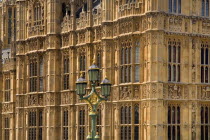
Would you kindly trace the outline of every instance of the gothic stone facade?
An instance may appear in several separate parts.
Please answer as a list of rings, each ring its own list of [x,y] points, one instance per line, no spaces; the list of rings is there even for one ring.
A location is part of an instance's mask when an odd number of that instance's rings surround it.
[[[97,128],[102,140],[181,140],[210,140],[210,38],[209,0],[2,0],[0,4],[0,29],[2,57],[0,80],[1,118],[1,140],[84,140],[90,129],[87,104],[79,100],[75,93],[75,82],[81,72],[85,72],[88,81],[87,71],[92,62],[94,54],[100,69],[100,79],[102,80],[106,75],[113,85],[109,101],[100,105],[97,123]],[[91,92],[89,84],[86,92]],[[101,87],[97,87],[98,93]]]

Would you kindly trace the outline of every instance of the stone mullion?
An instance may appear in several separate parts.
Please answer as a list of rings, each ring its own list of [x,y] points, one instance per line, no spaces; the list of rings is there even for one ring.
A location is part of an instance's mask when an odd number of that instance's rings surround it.
[[[119,85],[120,83],[120,76],[121,78],[120,73],[120,44],[119,40],[116,40],[115,49],[115,60],[114,58],[115,62],[114,61],[115,65],[115,75],[114,79],[111,79],[115,82],[112,84]],[[104,63],[103,65],[105,66],[105,59],[104,60],[103,59]]]
[[[196,109],[195,114],[196,112],[196,118],[195,121],[196,119],[195,124],[196,131],[195,129],[196,134],[196,138],[194,139],[198,140],[196,139],[201,139],[201,113],[200,115],[201,111],[201,104],[200,103],[196,103]]]
[[[107,103],[102,104],[102,106],[103,106],[101,110],[102,116],[101,115],[102,119],[101,117],[102,122],[101,123],[102,127],[101,131],[102,129],[102,136],[100,136],[101,138],[101,140],[111,140],[111,138],[113,131],[112,133],[113,127],[112,128],[113,122],[112,123],[113,114],[113,109],[112,104],[107,102]]]
[[[79,124],[79,115],[80,109],[78,105],[75,106],[76,112],[75,113],[76,119],[75,117],[76,122],[75,120],[75,125],[76,133],[74,134],[76,134],[75,138],[77,139],[75,140],[79,140],[79,127],[80,129]],[[74,115],[73,113],[72,115]],[[73,127],[73,129],[74,129],[74,128]]]
[[[188,133],[190,128],[189,128],[191,125],[190,126],[191,122],[191,117],[192,117],[191,113],[192,107],[190,103],[183,103],[185,102],[181,103],[182,104],[178,106],[180,106],[180,134],[182,139],[183,137],[183,140],[188,140],[190,139],[190,135],[192,135]]]
[[[120,132],[121,134],[120,129],[120,124],[119,126],[120,122],[120,105],[119,104],[115,104],[114,112],[113,117],[114,118],[113,123],[114,123],[113,126],[114,124],[114,129],[113,134],[114,132],[113,137],[114,135],[114,140],[120,140]]]
[[[102,15],[103,21],[104,22],[111,21],[112,19],[112,13],[111,15],[112,12],[113,0],[108,0],[110,1],[102,1],[103,5],[102,3],[102,9],[103,17]]]
[[[188,59],[193,61],[189,61],[189,68],[188,66],[189,75],[188,79],[189,83],[194,83],[193,78],[192,80],[193,74],[193,65],[195,62],[194,63],[192,58],[196,56],[193,56],[192,52],[193,54],[193,38],[189,38],[189,46],[186,46],[188,50]],[[181,79],[181,76],[180,77]]]
[[[61,14],[61,10],[60,6],[58,6],[60,3],[60,1],[54,0],[47,0],[47,9],[48,7],[47,12],[48,12],[47,15],[47,28],[48,26],[47,32],[48,34],[52,34],[57,33],[59,32],[60,28],[55,27],[59,24],[58,20]]]
[[[195,60],[197,60],[195,64],[196,64],[195,67],[196,71],[195,69],[196,73],[196,77],[195,82],[197,83],[201,82],[201,56],[200,58],[201,50],[201,42],[202,41],[198,40],[196,42],[195,52],[196,56],[197,59]]]
[[[164,60],[167,60],[167,50],[164,45],[164,37],[163,33],[159,33],[157,38],[155,47],[156,49],[156,61],[155,59],[156,63],[157,61],[156,68],[157,73],[155,81],[164,81],[164,76],[163,76],[165,72],[164,65]]]
[[[89,0],[87,2],[88,9],[87,10],[88,26],[91,27],[93,26],[93,18],[92,11],[93,5],[93,1]]]
[[[73,1],[71,1],[71,20],[72,28],[70,29],[75,30],[76,30],[76,17],[75,14],[76,16],[75,6],[75,2]]]
[[[70,122],[69,127],[69,132],[70,136],[69,134],[69,139],[72,140],[75,138],[76,138],[76,132],[75,134],[76,130],[75,132],[76,126],[76,121],[77,123],[76,119],[76,115],[75,106],[73,105],[74,106],[70,106],[69,117],[70,117],[69,122]]]
[[[29,93],[30,91],[30,86],[29,88],[30,84],[30,82],[29,84],[30,80],[29,78],[31,77],[29,77],[30,73],[30,61],[29,63],[30,59],[29,61],[29,56],[26,56],[26,61],[27,59],[26,66],[26,93]]]

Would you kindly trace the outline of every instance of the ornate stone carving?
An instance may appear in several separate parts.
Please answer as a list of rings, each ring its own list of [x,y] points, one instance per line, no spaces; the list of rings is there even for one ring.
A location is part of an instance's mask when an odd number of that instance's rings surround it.
[[[174,99],[180,99],[182,97],[181,90],[181,86],[180,85],[176,86],[178,85],[168,85],[168,94],[169,98]]]
[[[120,89],[120,99],[122,100],[126,100],[131,98],[131,87],[129,86],[121,86]]]
[[[201,90],[201,99],[206,100],[210,100],[210,87],[202,87]]]
[[[36,106],[38,102],[37,95],[29,95],[28,98],[28,105],[31,106]]]

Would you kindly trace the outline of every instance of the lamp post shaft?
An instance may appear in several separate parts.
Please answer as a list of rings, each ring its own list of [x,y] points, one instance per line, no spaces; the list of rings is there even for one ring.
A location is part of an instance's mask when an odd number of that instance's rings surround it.
[[[92,140],[95,140],[96,132],[96,124],[97,114],[95,113],[90,113],[91,121],[91,134]]]

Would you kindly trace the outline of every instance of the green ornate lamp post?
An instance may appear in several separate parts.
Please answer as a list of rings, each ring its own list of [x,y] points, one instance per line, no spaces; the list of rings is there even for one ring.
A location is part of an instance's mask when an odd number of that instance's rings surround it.
[[[87,102],[90,108],[89,116],[91,117],[91,131],[87,137],[87,140],[99,140],[100,138],[98,134],[96,134],[96,125],[97,111],[98,105],[103,101],[107,101],[107,97],[110,96],[111,86],[111,85],[110,81],[106,78],[101,82],[101,95],[98,93],[97,93],[95,88],[96,86],[97,81],[99,81],[99,68],[93,63],[94,64],[90,66],[88,71],[89,79],[90,83],[91,81],[92,88],[91,93],[86,96],[85,97],[86,91],[87,82],[85,79],[83,75],[83,73],[77,81],[76,84],[76,93],[80,96],[80,100],[83,100]]]

